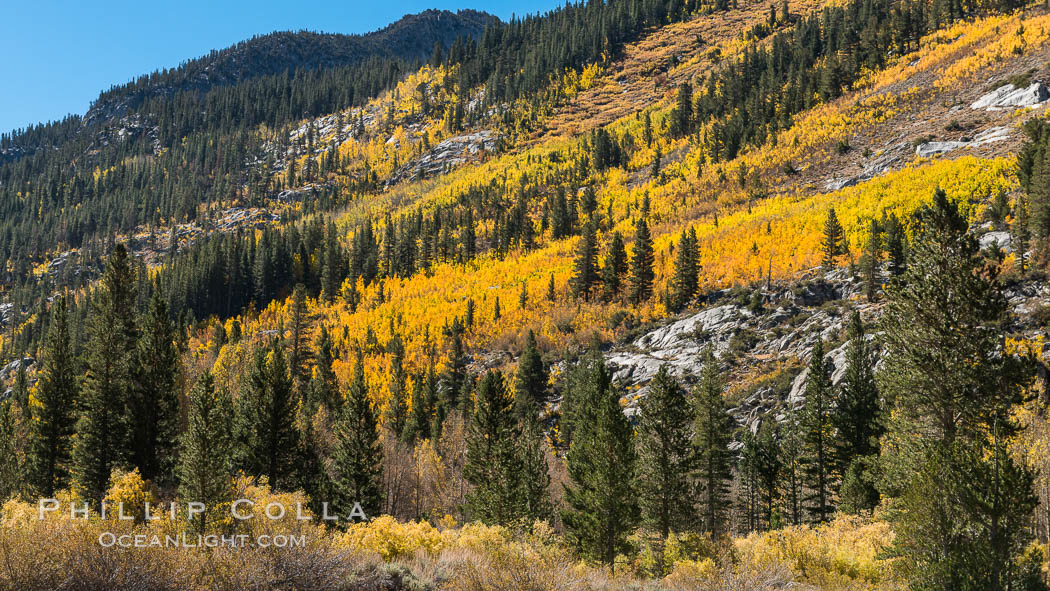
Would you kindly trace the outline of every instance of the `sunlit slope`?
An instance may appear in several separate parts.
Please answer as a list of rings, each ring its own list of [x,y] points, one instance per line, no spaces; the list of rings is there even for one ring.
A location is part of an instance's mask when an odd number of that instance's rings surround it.
[[[656,249],[656,292],[663,292],[672,269],[671,247],[683,229],[695,228],[701,247],[701,290],[711,290],[766,278],[789,279],[818,263],[820,232],[829,208],[835,207],[854,254],[862,246],[869,220],[891,210],[901,215],[917,208],[940,186],[975,214],[983,200],[1015,186],[1010,155],[1020,139],[1016,125],[1038,111],[972,111],[968,105],[1004,77],[1046,65],[1048,16],[1015,14],[962,23],[926,38],[920,51],[900,57],[882,72],[872,72],[851,93],[796,117],[796,124],[762,146],[747,150],[730,162],[701,165],[705,147],[691,138],[671,139],[663,124],[673,101],[666,98],[650,109],[653,143],[639,146],[625,166],[573,176],[573,158],[591,150],[587,137],[544,140],[462,167],[438,178],[402,182],[342,213],[340,223],[350,241],[355,224],[367,218],[380,224],[383,214],[401,215],[450,203],[473,187],[496,183],[504,194],[540,194],[532,213],[538,223],[541,199],[552,186],[594,186],[598,193],[598,211],[609,216],[597,235],[602,258],[611,232],[619,231],[630,244],[641,205],[648,199]],[[568,287],[579,237],[555,240],[546,232],[537,236],[534,250],[509,252],[503,260],[487,254],[465,264],[443,263],[410,277],[380,279],[368,286],[357,284],[361,305],[354,311],[339,297],[330,305],[313,304],[319,323],[329,326],[340,351],[365,348],[369,374],[382,398],[387,359],[380,346],[396,331],[406,343],[408,366],[419,371],[432,355],[440,368],[445,342],[441,328],[466,313],[469,300],[475,305],[474,323],[465,338],[476,360],[496,366],[512,360],[526,331],[535,330],[543,347],[564,354],[587,345],[595,335],[609,342],[638,321],[656,320],[668,314],[657,297],[640,307],[617,301],[604,303],[573,298]],[[952,118],[966,118],[977,129],[994,125],[1012,129],[1009,139],[976,147],[961,148],[929,161],[914,157],[914,135],[952,139],[945,127]],[[827,191],[826,181],[864,171],[866,163],[901,143],[906,146],[899,158],[873,179],[836,191]],[[248,335],[279,328],[287,310],[284,303],[241,319]],[[644,118],[633,112],[607,125],[610,134],[640,136]],[[242,363],[252,339],[221,349],[219,368],[232,368]],[[664,155],[659,174],[651,174],[655,153]],[[553,300],[547,298],[551,276],[555,285]],[[479,242],[486,241],[486,227],[478,228]],[[337,370],[345,380],[348,361]],[[519,304],[524,285],[526,305]]]

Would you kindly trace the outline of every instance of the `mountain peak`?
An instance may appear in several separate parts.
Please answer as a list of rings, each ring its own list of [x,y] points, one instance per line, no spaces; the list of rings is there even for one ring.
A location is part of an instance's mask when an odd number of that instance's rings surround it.
[[[267,75],[355,65],[374,57],[414,60],[428,57],[436,42],[448,47],[458,37],[479,37],[485,28],[499,22],[498,17],[481,11],[467,10],[452,11],[429,9],[422,12],[408,15],[376,31],[354,35],[308,31],[278,31],[256,36],[231,46],[182,63],[176,68],[157,71],[101,93],[84,118],[86,123],[95,123],[117,117],[153,96],[170,96],[182,91],[206,91],[214,87],[232,84]]]

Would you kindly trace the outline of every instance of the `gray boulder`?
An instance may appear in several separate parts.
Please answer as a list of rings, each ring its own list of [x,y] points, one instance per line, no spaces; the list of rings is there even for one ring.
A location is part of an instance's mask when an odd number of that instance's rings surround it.
[[[971,105],[971,109],[992,111],[1007,110],[1025,107],[1032,107],[1039,106],[1050,98],[1050,90],[1041,82],[1036,82],[1024,88],[1017,88],[1011,84],[1007,84],[981,97]]]

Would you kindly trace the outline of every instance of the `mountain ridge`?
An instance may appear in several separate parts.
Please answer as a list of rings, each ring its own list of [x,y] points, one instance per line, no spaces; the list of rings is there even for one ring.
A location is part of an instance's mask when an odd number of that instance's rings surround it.
[[[205,92],[218,86],[230,85],[268,75],[354,65],[372,57],[388,58],[421,59],[429,55],[436,42],[447,48],[460,36],[479,37],[487,26],[500,22],[498,18],[485,12],[468,9],[456,11],[429,9],[419,13],[408,14],[380,29],[365,34],[348,34],[307,31],[278,31],[256,36],[200,57],[185,61],[175,68],[160,70],[102,92],[89,108],[83,120],[88,125],[117,117],[154,96],[171,96],[181,91]]]

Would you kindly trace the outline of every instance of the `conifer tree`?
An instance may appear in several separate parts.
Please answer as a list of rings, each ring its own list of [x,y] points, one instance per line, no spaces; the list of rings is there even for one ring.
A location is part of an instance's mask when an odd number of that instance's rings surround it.
[[[1031,473],[1005,452],[1005,441],[1017,431],[1010,418],[1010,408],[1019,401],[1035,373],[1029,359],[1003,352],[1004,326],[1009,307],[994,269],[987,266],[967,220],[941,190],[934,192],[933,202],[917,212],[917,239],[902,281],[889,287],[887,307],[882,318],[886,350],[879,386],[892,403],[890,429],[883,447],[881,493],[899,498],[892,518],[895,535],[895,547],[914,583],[930,589],[1010,589],[1014,562],[1030,538],[1024,525],[1036,504]]]
[[[299,439],[295,424],[297,402],[280,342],[275,339],[269,347],[257,349],[254,355],[253,365],[237,405],[237,425],[241,447],[240,452],[241,465],[251,474],[265,476],[273,490],[287,490],[295,469]]]
[[[878,291],[881,286],[880,265],[882,246],[881,229],[877,221],[873,219],[870,223],[869,236],[861,262],[862,273],[865,286],[865,294],[868,302],[874,302],[877,296]]]
[[[602,270],[603,292],[603,300],[608,301],[619,298],[623,280],[628,271],[628,260],[623,240],[619,232],[614,232],[610,242]]]
[[[676,253],[674,274],[671,279],[671,309],[675,311],[683,309],[696,295],[699,288],[699,271],[697,259],[695,232],[683,231],[681,235]]]
[[[692,124],[693,91],[691,83],[686,82],[679,85],[676,98],[676,105],[671,112],[669,130],[672,136],[677,137],[681,137],[690,133]]]
[[[290,373],[297,396],[305,396],[310,377],[309,364],[312,357],[309,341],[309,331],[312,320],[308,308],[306,290],[304,284],[297,284],[293,291],[289,309],[288,364]]]
[[[308,415],[312,416],[320,406],[324,406],[327,410],[332,411],[338,408],[341,398],[338,392],[338,383],[333,368],[334,357],[333,357],[331,336],[326,325],[322,325],[318,335],[315,347],[317,354],[315,362],[316,372],[312,378],[306,408]]]
[[[738,510],[744,517],[746,531],[750,532],[758,530],[760,526],[760,500],[759,451],[755,434],[746,428],[742,434],[742,447],[740,457],[738,473],[739,481],[739,491],[737,497]]]
[[[327,436],[330,432],[319,428],[310,416],[300,412],[296,418],[299,443],[296,454],[293,486],[305,492],[309,498],[311,510],[319,514],[324,510],[324,504],[335,497],[334,487],[324,455],[328,448],[329,443]]]
[[[1028,216],[1030,221],[1031,235],[1039,242],[1050,236],[1050,151],[1044,150],[1041,159],[1037,159],[1032,172],[1032,177],[1028,192]]]
[[[879,393],[876,385],[871,354],[859,313],[854,311],[850,319],[846,357],[846,367],[832,413],[831,420],[835,433],[835,456],[836,472],[844,486],[846,474],[857,460],[878,454],[878,439],[882,433],[880,415]],[[868,483],[869,492],[866,496],[874,502],[861,508],[872,509],[877,501],[877,493],[873,483]],[[856,474],[855,479],[862,475]]]
[[[12,399],[0,401],[0,501],[4,501],[11,497],[23,487],[24,481],[24,467],[16,446],[17,434],[17,427],[15,417],[16,410],[16,402]]]
[[[553,514],[553,507],[550,496],[551,477],[547,459],[548,446],[544,432],[537,417],[531,416],[522,420],[522,436],[517,451],[521,465],[521,474],[518,495],[522,506],[521,513],[524,521],[549,520]]]
[[[463,260],[470,261],[476,254],[476,240],[473,213],[472,209],[468,207],[465,212],[462,222],[461,239]]]
[[[811,352],[811,358],[805,388],[805,404],[801,419],[801,424],[806,454],[804,458],[804,471],[810,495],[806,500],[808,513],[818,522],[827,520],[834,510],[831,497],[833,461],[831,411],[833,399],[833,392],[829,364],[825,358],[822,338],[818,339]]]
[[[214,515],[215,508],[232,498],[232,483],[229,473],[232,448],[232,403],[228,393],[223,390],[216,390],[211,372],[205,372],[196,382],[188,397],[187,420],[186,429],[179,438],[179,459],[177,469],[179,484],[179,496],[183,499],[205,504],[205,511],[198,515],[194,523],[197,533],[203,533],[218,517]]]
[[[547,384],[548,380],[547,371],[537,346],[534,332],[530,330],[526,339],[525,347],[519,359],[516,375],[514,395],[516,416],[523,421],[527,418],[536,416],[547,399]]]
[[[556,298],[555,285],[553,272],[549,277],[547,292],[547,300],[550,302],[554,302]]]
[[[781,482],[782,496],[786,513],[785,518],[793,525],[801,525],[804,520],[804,506],[803,498],[805,447],[803,428],[801,419],[802,409],[792,409],[780,427],[779,463],[781,467]]]
[[[639,509],[634,495],[635,455],[632,430],[619,405],[619,394],[612,384],[611,376],[599,354],[593,354],[576,368],[577,377],[573,385],[579,389],[571,394],[576,416],[572,422],[575,432],[566,458],[571,484],[565,487],[565,500],[569,507],[562,517],[571,538],[585,556],[612,564],[617,554],[625,548],[627,533],[633,529],[639,517]]]
[[[597,258],[596,227],[592,220],[584,226],[583,232],[578,242],[574,273],[572,280],[572,288],[574,296],[584,299],[589,299],[593,288],[601,281],[598,272]]]
[[[14,383],[12,387],[11,396],[12,401],[17,405],[20,412],[27,412],[29,407],[29,388],[28,377],[26,369],[26,363],[20,363],[17,370]]]
[[[897,277],[904,273],[906,266],[906,258],[905,243],[906,239],[903,226],[895,214],[891,214],[885,218],[883,225],[886,235],[886,247],[889,270],[892,276]]]
[[[1027,200],[1023,196],[1017,198],[1014,210],[1014,215],[1011,230],[1014,249],[1017,253],[1016,258],[1021,275],[1025,274],[1031,235],[1029,225]]]
[[[464,468],[464,478],[475,487],[467,496],[467,509],[472,518],[491,524],[507,524],[522,515],[523,503],[519,496],[522,485],[522,463],[516,450],[522,435],[521,428],[513,413],[514,402],[500,371],[490,371],[482,379],[478,388],[476,411],[472,414],[467,437],[466,464]]]
[[[77,423],[72,455],[75,485],[82,497],[95,503],[101,500],[108,486],[112,469],[126,465],[129,458],[128,394],[133,388],[134,359],[133,354],[136,338],[134,320],[135,284],[127,252],[123,245],[117,245],[110,256],[100,286],[93,299],[89,330],[90,334],[86,349],[87,371],[79,407],[82,411]]]
[[[346,262],[339,246],[335,223],[329,222],[325,237],[325,245],[321,285],[322,296],[326,303],[332,303],[341,286],[345,273]]]
[[[383,472],[383,458],[376,417],[368,391],[361,359],[359,357],[354,368],[354,376],[348,391],[343,411],[336,429],[337,441],[333,462],[337,476],[334,481],[340,511],[344,514],[348,513],[355,503],[359,503],[367,516],[378,515],[381,510],[383,498],[382,482]]]
[[[834,267],[836,257],[845,253],[845,249],[843,229],[838,219],[834,209],[829,209],[824,228],[824,233],[822,243],[822,248],[823,256],[822,263],[825,269],[830,269]]]
[[[79,398],[78,370],[72,349],[68,317],[67,299],[65,295],[54,304],[38,383],[37,398],[39,406],[34,409],[30,433],[29,482],[39,495],[50,498],[68,483],[71,441],[76,421],[74,410]]]
[[[144,478],[163,484],[174,482],[174,472],[179,424],[179,397],[176,388],[176,381],[179,370],[179,359],[175,344],[175,330],[169,317],[167,303],[156,293],[152,300],[149,312],[144,316],[142,335],[138,344],[137,372],[130,405],[132,432],[132,459]]]
[[[644,522],[657,531],[665,540],[672,530],[680,531],[694,523],[696,518],[690,481],[690,476],[696,459],[690,439],[690,414],[684,390],[665,364],[660,367],[649,386],[649,391],[639,405],[639,422],[636,440],[638,468],[638,498]]]
[[[630,301],[635,304],[640,304],[650,299],[652,294],[654,277],[654,255],[652,241],[648,226],[644,218],[639,218],[636,224],[636,235],[630,265]]]
[[[439,398],[437,402],[439,417],[443,418],[459,407],[462,398],[461,394],[467,382],[467,359],[462,338],[463,329],[459,319],[455,319],[447,331],[449,342],[448,356],[445,369],[439,383]],[[432,436],[437,436],[438,432],[432,432]]]
[[[771,528],[779,525],[776,511],[779,500],[779,487],[782,467],[781,460],[780,440],[775,423],[764,419],[760,424],[756,433],[746,430],[743,439],[744,445],[740,463],[740,471],[745,491],[745,497],[742,504],[748,521],[748,529],[752,531],[759,529],[764,525]]]
[[[420,373],[413,382],[413,395],[411,407],[411,414],[403,437],[405,441],[413,441],[431,438],[431,424],[434,419],[435,405],[437,394],[437,380],[433,363],[431,361],[425,373]]]
[[[473,298],[468,298],[464,315],[463,325],[466,329],[470,329],[474,327],[475,305]]]
[[[399,336],[395,335],[387,347],[391,355],[390,384],[390,400],[385,417],[386,426],[395,436],[400,437],[404,431],[408,420],[408,397],[406,381],[407,377],[403,365],[404,349]]]
[[[723,387],[716,360],[710,350],[705,350],[700,380],[693,394],[694,429],[693,444],[697,456],[695,473],[696,490],[700,503],[703,530],[718,538],[727,532],[726,524],[729,513],[729,487],[732,479],[734,457],[729,448],[735,427],[735,423],[727,408],[723,394]]]

